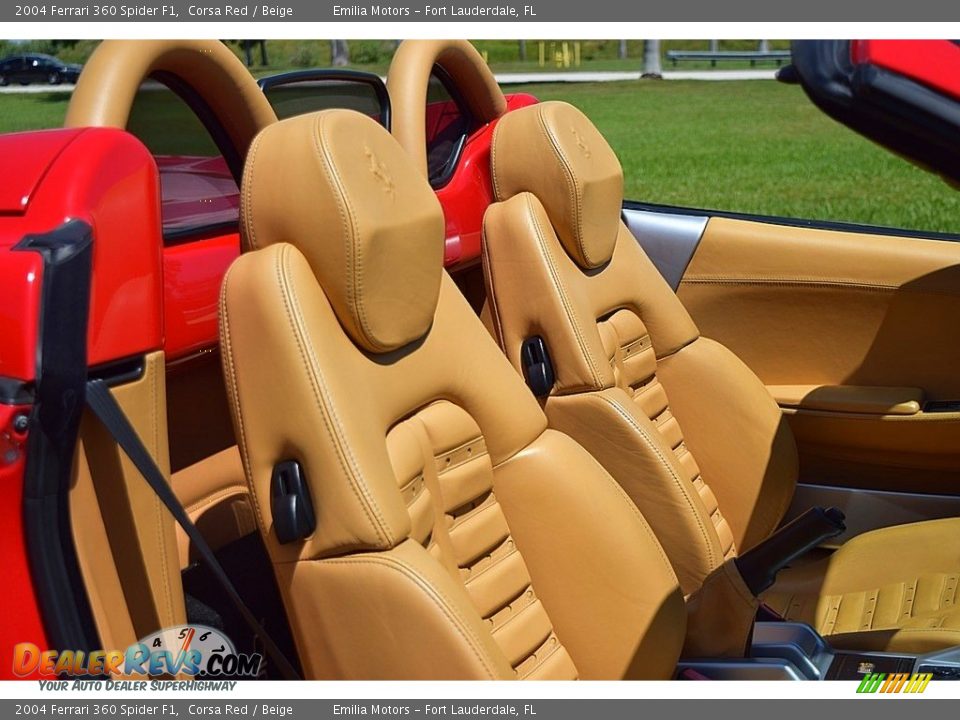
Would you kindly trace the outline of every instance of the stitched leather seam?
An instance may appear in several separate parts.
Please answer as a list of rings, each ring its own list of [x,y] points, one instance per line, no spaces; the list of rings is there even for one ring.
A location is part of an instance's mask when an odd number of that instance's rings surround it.
[[[302,311],[294,286],[289,281],[289,245],[283,245],[277,257],[276,269],[278,285],[289,325],[300,352],[302,362],[313,391],[314,399],[324,421],[325,428],[333,443],[341,469],[349,481],[350,488],[379,539],[390,545],[394,544],[394,538],[377,504],[363,480],[350,446],[341,435],[342,427],[322,377],[318,371],[319,367],[312,342],[306,329],[302,324]]]
[[[514,545],[513,549],[478,572],[469,574],[466,579],[462,581],[465,587],[468,587],[478,579],[485,575],[495,568],[499,568],[502,564],[515,555],[519,555],[519,551]],[[500,545],[497,549],[509,540],[511,540],[509,533],[507,537]],[[460,569],[470,569],[469,565]],[[481,556],[478,560],[478,562],[484,558]],[[515,599],[506,603],[508,604],[516,600]],[[524,607],[518,613],[523,612]],[[508,619],[504,624],[510,620]]]
[[[501,123],[498,123],[494,130],[493,136],[491,140],[491,177],[493,185],[495,198],[499,201],[505,200],[500,190],[497,168],[497,155],[498,139],[502,125]]]
[[[456,529],[488,512],[500,508],[499,504],[494,495],[493,502],[485,506],[481,506],[472,509],[468,512],[456,518],[454,522],[448,527],[448,534],[452,534]],[[509,537],[509,531],[508,535],[498,541],[499,545]],[[487,491],[488,494],[493,495],[493,490]],[[449,512],[445,513],[449,515]]]
[[[448,465],[444,464],[442,468],[438,466],[436,470],[438,477],[457,469],[462,468],[477,460],[481,460],[489,457],[489,452],[485,449],[465,458],[464,458],[457,462],[452,462]],[[435,463],[440,457],[434,457]]]
[[[779,278],[775,277],[747,278],[716,276],[694,276],[681,280],[686,284],[735,285],[761,285],[794,286],[833,287],[853,288],[870,291],[887,292],[902,289],[902,286],[892,284],[867,282],[841,279],[797,278],[789,277]]]
[[[171,623],[174,619],[173,604],[170,576],[167,558],[167,545],[164,519],[165,509],[161,504],[159,496],[154,493],[154,500],[159,554],[161,563],[161,573],[163,588],[163,596],[166,601],[168,617]],[[159,424],[157,420],[157,384],[159,380],[159,373],[154,370],[152,382],[150,382],[150,394],[151,422],[154,436],[152,452],[153,457],[158,457],[160,444],[159,439]]]
[[[251,248],[258,249],[258,245],[255,227],[251,217],[252,195],[252,190],[255,161],[263,133],[259,133],[254,139],[249,150],[246,165],[249,170],[244,173],[244,190],[242,206],[243,218],[243,225],[246,230],[248,238]]]
[[[362,265],[362,244],[356,241],[360,234],[357,216],[348,196],[340,174],[328,151],[326,143],[320,144],[320,136],[323,132],[324,115],[318,115],[312,139],[315,151],[321,161],[320,165],[329,182],[337,191],[337,206],[345,236],[345,245],[348,262],[347,294],[351,313],[358,322],[365,338],[375,349],[387,349],[377,339],[371,330],[366,315],[364,302],[362,277],[358,270]]]
[[[219,309],[220,309],[220,337],[221,347],[225,347],[227,352],[221,353],[226,362],[226,373],[227,383],[233,403],[234,414],[238,428],[238,445],[243,463],[245,476],[248,488],[261,528],[265,530],[268,526],[264,516],[255,490],[251,464],[247,448],[246,431],[239,395],[238,384],[230,331],[229,326],[229,315],[226,298],[232,267],[227,272],[221,285]]]
[[[471,651],[486,671],[490,679],[496,679],[496,674],[486,655],[479,639],[463,621],[445,594],[421,577],[417,571],[406,563],[395,558],[381,556],[362,558],[337,558],[321,561],[325,563],[343,565],[349,564],[372,565],[378,565],[390,570],[396,571],[418,586],[426,595],[441,611],[457,632],[466,642]]]
[[[582,215],[582,199],[578,189],[577,178],[571,165],[561,149],[558,141],[549,128],[543,116],[543,109],[541,105],[538,109],[538,119],[544,134],[561,164],[574,211],[573,225],[575,236],[581,255],[588,265],[592,266],[594,263],[586,249],[580,224]]]
[[[548,267],[550,278],[559,297],[568,319],[577,339],[578,344],[591,369],[592,379],[595,386],[601,386],[598,369],[592,355],[589,350],[578,321],[568,298],[552,253],[546,242],[542,229],[534,211],[530,196],[526,196],[525,200],[528,210],[528,218],[534,228],[540,252]]]
[[[546,616],[546,610],[539,598],[535,596],[533,600],[505,620],[490,633],[496,638],[496,634],[508,626],[513,622],[524,615],[529,609],[539,606]],[[504,607],[519,599],[528,590],[525,589],[518,598],[508,601]],[[551,634],[554,630],[551,621]],[[501,610],[496,610],[491,617]],[[527,587],[532,590],[532,584]],[[533,653],[529,652],[526,657]],[[549,615],[546,619],[550,620]]]
[[[677,347],[666,350],[664,350],[662,355],[655,355],[658,362],[674,355],[688,347],[701,338],[698,334],[697,336],[685,341]]]
[[[566,650],[557,636],[557,644],[550,650],[531,667],[529,671],[524,674],[522,678],[530,677],[533,673],[544,665],[555,654],[561,650]],[[531,657],[535,656],[536,652],[542,645],[542,644],[527,654],[527,660]],[[552,629],[551,633],[545,638],[544,643],[548,641],[551,636],[555,636],[556,632]],[[526,660],[520,662],[516,667],[526,661]]]
[[[232,496],[248,494],[248,488],[244,485],[234,484],[219,490],[185,507],[188,513],[192,513],[217,502]]]
[[[501,349],[505,352],[507,352],[498,301],[498,297],[495,287],[495,283],[493,266],[490,261],[490,249],[487,239],[485,223],[481,235],[481,243],[482,247],[481,258],[484,271],[488,286],[488,293],[487,293],[491,315],[496,333],[496,338]]]
[[[343,241],[347,263],[347,278],[346,289],[350,314],[355,314],[354,308],[360,309],[356,303],[355,288],[351,279],[355,278],[356,263],[355,250],[358,244],[354,241],[356,234],[355,217],[350,209],[337,171],[330,158],[325,146],[320,144],[320,136],[323,130],[324,115],[318,115],[315,120],[311,140],[322,171],[331,187],[336,190],[335,199],[343,236]]]
[[[708,534],[695,505],[683,482],[644,428],[638,424],[625,408],[618,403],[606,397],[597,394],[596,398],[607,404],[637,431],[647,445],[655,454],[660,462],[666,469],[692,511],[708,554],[709,567],[713,568],[717,566],[717,560]]]
[[[652,541],[662,562],[675,576],[675,572],[664,551],[662,546],[645,519],[630,497],[618,482],[604,469],[604,473],[606,482],[605,485],[621,498],[621,499],[640,522],[641,527]],[[602,469],[602,465],[594,459],[598,466]]]
[[[475,455],[473,455],[461,462],[467,461],[476,457],[481,457],[487,454],[484,434],[481,432],[457,444],[444,449],[435,450],[434,460],[438,460],[441,457],[448,455],[453,455],[462,451],[468,447],[477,445],[479,443],[483,443],[483,449]],[[452,465],[450,469],[456,466]]]

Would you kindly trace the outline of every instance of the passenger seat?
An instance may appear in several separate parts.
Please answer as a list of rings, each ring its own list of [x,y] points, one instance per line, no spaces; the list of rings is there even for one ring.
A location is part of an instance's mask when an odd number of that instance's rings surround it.
[[[567,679],[670,678],[684,638],[685,610],[674,572],[649,527],[622,489],[582,447],[561,432],[549,429],[542,411],[443,268],[444,219],[432,189],[386,130],[352,111],[333,110],[284,120],[261,131],[248,154],[242,190],[242,234],[248,249],[228,271],[221,298],[221,346],[235,425],[260,530],[277,576],[306,677],[360,679]]]
[[[505,114],[495,129],[491,157],[496,200],[485,215],[483,257],[494,334],[514,367],[539,385],[550,426],[578,440],[619,481],[647,518],[671,559],[685,594],[693,594],[719,566],[767,538],[779,525],[794,493],[798,469],[796,444],[778,406],[752,371],[723,345],[701,336],[693,320],[621,221],[622,171],[614,152],[590,121],[567,103],[547,102]],[[960,644],[960,606],[957,602],[957,579],[960,574],[960,518],[884,529],[854,538],[827,559],[786,570],[763,599],[788,618],[808,622],[841,647],[921,653]]]

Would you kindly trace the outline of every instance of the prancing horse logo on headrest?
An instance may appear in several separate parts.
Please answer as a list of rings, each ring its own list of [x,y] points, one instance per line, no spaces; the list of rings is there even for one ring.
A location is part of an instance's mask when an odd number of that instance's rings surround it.
[[[370,171],[374,176],[383,186],[385,192],[392,196],[395,196],[395,187],[392,178],[388,173],[386,164],[379,160],[370,148],[365,146],[364,152],[369,161],[369,167]]]
[[[580,134],[575,127],[571,126],[571,131],[576,139],[577,147],[586,158],[591,158],[591,152],[589,148],[583,138]]]

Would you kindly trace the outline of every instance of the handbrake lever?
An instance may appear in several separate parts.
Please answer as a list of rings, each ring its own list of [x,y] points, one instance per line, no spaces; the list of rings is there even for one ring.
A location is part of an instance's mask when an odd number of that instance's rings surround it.
[[[736,558],[735,564],[746,585],[754,595],[758,596],[772,585],[779,571],[827,539],[838,535],[846,530],[844,513],[837,507],[825,508],[818,507],[810,509],[779,529],[762,542]]]

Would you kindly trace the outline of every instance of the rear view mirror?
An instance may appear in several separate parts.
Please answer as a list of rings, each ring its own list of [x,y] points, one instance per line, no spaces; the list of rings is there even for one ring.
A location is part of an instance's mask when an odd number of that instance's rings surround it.
[[[376,120],[389,131],[391,113],[389,96],[384,82],[375,74],[357,71],[336,69],[317,69],[289,72],[262,78],[257,82],[280,119],[317,111],[336,108],[351,109],[362,113]]]

